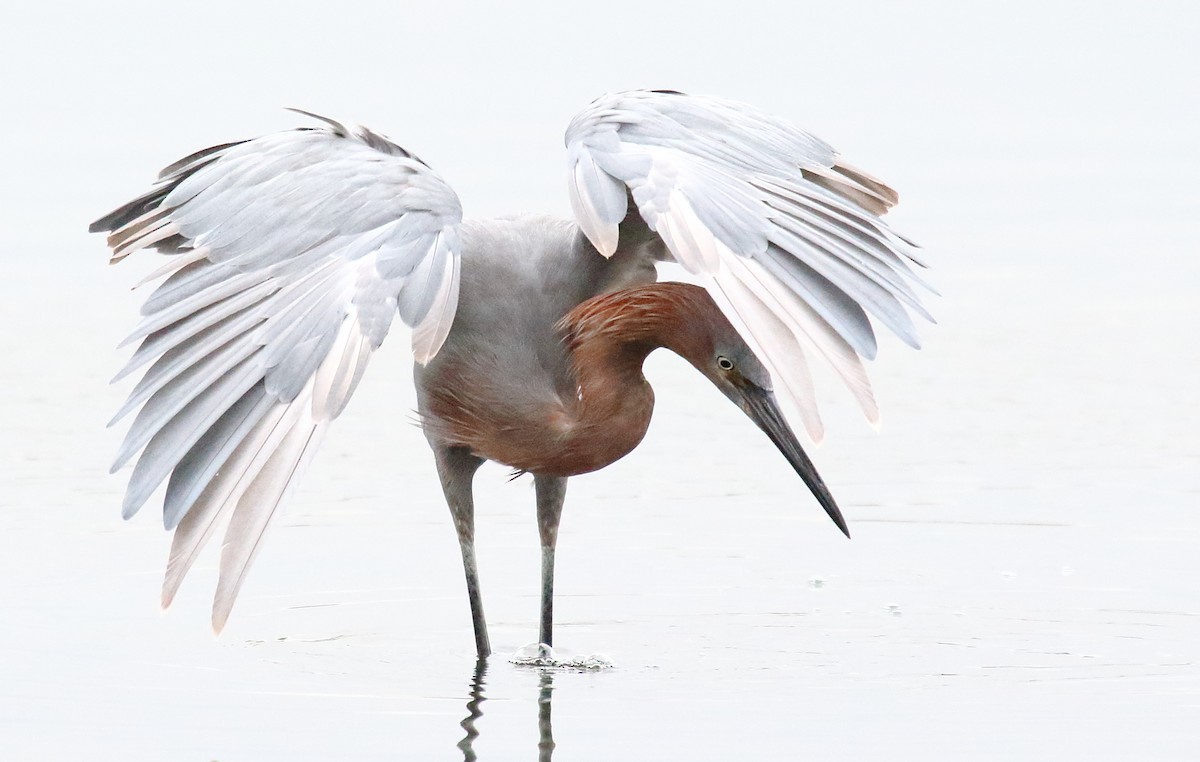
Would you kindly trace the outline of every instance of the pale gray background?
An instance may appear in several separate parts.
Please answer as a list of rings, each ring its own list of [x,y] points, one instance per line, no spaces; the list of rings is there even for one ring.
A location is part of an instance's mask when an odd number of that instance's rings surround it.
[[[0,262],[0,755],[7,759],[455,759],[474,662],[457,549],[422,438],[407,422],[412,399],[403,341],[387,346],[259,558],[226,634],[214,641],[206,626],[214,557],[199,565],[168,617],[155,609],[167,538],[151,508],[126,525],[117,516],[124,476],[105,473],[121,434],[102,427],[128,386],[105,387],[125,355],[111,349],[132,325],[140,295],[127,292],[147,263],[108,269],[102,240],[85,235],[86,223],[144,188],[159,167],[199,147],[299,124],[289,105],[371,125],[421,155],[456,188],[470,217],[533,210],[566,213],[561,135],[572,114],[601,92],[634,87],[670,88],[746,100],[805,126],[902,192],[892,224],[926,245],[942,297],[919,354],[889,341],[872,369],[886,425],[875,435],[833,384],[821,388],[830,435],[814,456],[851,522],[856,540],[842,541],[768,443],[681,361],[654,356],[648,368],[660,405],[646,443],[617,466],[572,482],[559,552],[559,644],[568,654],[607,653],[618,667],[602,674],[553,676],[553,721],[558,760],[788,758],[1194,758],[1200,748],[1200,400],[1199,287],[1200,6],[1193,3],[618,3],[572,4],[122,2],[8,7],[0,15]],[[484,588],[497,649],[509,652],[535,637],[537,558],[531,488],[494,467],[481,472],[479,534]],[[536,758],[539,675],[498,658],[490,665],[475,750],[483,760]]]

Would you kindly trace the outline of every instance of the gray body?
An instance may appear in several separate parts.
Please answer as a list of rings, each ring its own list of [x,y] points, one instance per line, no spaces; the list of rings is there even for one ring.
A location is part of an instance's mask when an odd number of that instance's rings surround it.
[[[432,388],[464,383],[487,397],[482,403],[501,426],[524,424],[537,414],[535,407],[555,397],[566,399],[576,392],[568,351],[556,326],[568,311],[596,295],[656,281],[652,244],[625,247],[609,259],[600,255],[573,221],[541,215],[524,215],[511,218],[464,222],[461,228],[462,273],[459,309],[441,350],[427,365],[414,364],[418,406],[460,542],[478,654],[491,653],[474,550],[473,476],[485,458],[445,439],[428,403]],[[533,473],[542,553],[542,586],[539,643],[552,644],[554,558],[559,521],[566,492],[566,477]],[[496,292],[507,295],[502,301],[490,297]],[[453,366],[458,371],[453,378],[446,371]]]
[[[461,229],[463,262],[459,306],[454,322],[438,354],[426,365],[415,364],[414,371],[420,414],[428,416],[428,389],[449,382],[442,373],[449,366],[470,369],[482,392],[492,399],[497,417],[524,419],[528,406],[556,395],[567,399],[576,392],[568,355],[556,324],[573,308],[593,296],[656,281],[652,246],[623,248],[610,258],[601,257],[572,220],[540,215],[522,215],[516,217],[464,222]],[[425,428],[434,447],[439,444],[435,420]],[[505,295],[504,299],[492,298],[497,292]]]

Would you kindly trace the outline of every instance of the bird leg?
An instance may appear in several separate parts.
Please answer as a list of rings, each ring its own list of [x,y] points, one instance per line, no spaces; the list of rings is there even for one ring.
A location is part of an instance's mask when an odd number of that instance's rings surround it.
[[[484,461],[462,447],[435,448],[435,460],[447,504],[451,512],[459,540],[467,586],[478,657],[482,659],[492,654],[484,615],[474,548],[474,509],[472,485],[474,475]]]
[[[539,642],[552,646],[553,614],[553,587],[555,552],[560,519],[565,496],[567,478],[544,476],[535,474],[535,487],[538,524],[541,542],[542,562],[541,611],[539,633]]]

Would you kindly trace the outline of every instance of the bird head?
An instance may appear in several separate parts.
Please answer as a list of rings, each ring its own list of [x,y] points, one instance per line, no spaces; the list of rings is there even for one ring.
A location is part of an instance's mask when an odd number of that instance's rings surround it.
[[[704,290],[693,286],[689,286],[692,305],[683,330],[687,335],[665,345],[686,359],[752,420],[768,437],[806,484],[835,525],[849,538],[849,533],[845,520],[833,497],[784,416],[774,393],[771,375]]]

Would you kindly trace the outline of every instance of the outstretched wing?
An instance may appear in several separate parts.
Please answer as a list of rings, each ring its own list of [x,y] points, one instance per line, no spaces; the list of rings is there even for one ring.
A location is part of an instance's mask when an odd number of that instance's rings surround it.
[[[117,379],[150,365],[113,421],[138,411],[113,467],[114,472],[139,453],[124,500],[124,516],[132,516],[165,479],[164,524],[175,532],[163,593],[163,605],[168,606],[196,555],[222,518],[229,516],[212,619],[216,631],[223,626],[266,529],[332,419],[339,415],[358,383],[371,353],[381,345],[397,312],[412,331],[413,353],[421,364],[436,355],[448,332],[458,304],[460,202],[451,188],[418,158],[374,132],[325,120],[330,126],[299,129],[202,150],[166,168],[151,190],[92,224],[90,231],[108,231],[113,262],[149,246],[170,258],[151,278],[165,278],[142,307],[143,320],[126,342],[142,342]]]
[[[931,321],[913,286],[922,284],[907,262],[919,263],[912,244],[891,230],[879,217],[899,200],[895,192],[878,180],[845,164],[828,144],[778,119],[743,104],[667,91],[633,91],[602,96],[574,118],[566,133],[570,199],[579,226],[602,255],[613,256],[624,237],[643,238],[628,228],[649,226],[681,265],[700,278],[731,322],[773,373],[796,406],[812,439],[823,437],[804,349],[824,357],[851,389],[869,420],[876,422],[879,414],[860,358],[874,359],[877,344],[868,312],[915,348],[919,344],[909,310]],[[641,219],[629,212],[630,197]]]

